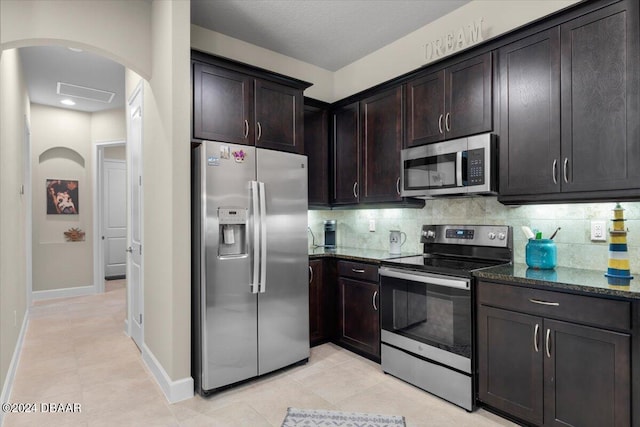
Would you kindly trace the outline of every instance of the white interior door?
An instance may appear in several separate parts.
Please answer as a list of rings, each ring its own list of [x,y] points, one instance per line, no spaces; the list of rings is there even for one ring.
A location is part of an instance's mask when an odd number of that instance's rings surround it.
[[[103,202],[104,270],[105,278],[125,278],[126,270],[126,214],[126,162],[119,160],[105,160],[103,170],[104,174],[103,181],[104,185]]]
[[[129,257],[127,280],[129,303],[128,323],[130,335],[139,348],[142,348],[144,334],[143,323],[144,304],[143,279],[142,234],[142,196],[143,192],[142,179],[143,101],[143,87],[141,81],[129,101],[127,110],[128,126],[128,140],[127,144],[129,164],[129,202],[128,206],[129,228],[129,246],[127,250]]]

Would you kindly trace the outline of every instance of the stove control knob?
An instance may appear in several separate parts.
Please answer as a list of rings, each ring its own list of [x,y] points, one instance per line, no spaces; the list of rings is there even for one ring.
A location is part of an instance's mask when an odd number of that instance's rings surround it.
[[[496,234],[494,232],[490,232],[488,233],[488,237],[490,240],[494,240],[496,238]]]
[[[498,239],[501,240],[505,240],[506,236],[505,233],[498,233]]]
[[[435,232],[432,230],[426,230],[428,231],[423,231],[422,235],[428,239],[435,238]]]

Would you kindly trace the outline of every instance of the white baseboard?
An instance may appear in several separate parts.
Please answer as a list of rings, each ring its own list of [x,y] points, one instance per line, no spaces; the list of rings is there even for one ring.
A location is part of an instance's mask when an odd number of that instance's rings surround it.
[[[34,301],[50,299],[57,298],[65,298],[81,296],[92,295],[96,293],[96,289],[93,285],[83,286],[50,290],[40,291],[32,291],[32,300]]]
[[[0,403],[10,402],[12,388],[16,372],[17,372],[20,356],[29,321],[29,310],[27,307],[23,320],[21,328],[7,373],[0,397]],[[0,426],[4,425],[3,424],[4,411],[0,411]]]
[[[174,403],[194,397],[194,385],[193,378],[189,377],[174,381],[170,378],[162,366],[147,346],[143,343],[142,350],[142,356],[143,360],[153,375],[163,391],[167,399],[170,403]]]

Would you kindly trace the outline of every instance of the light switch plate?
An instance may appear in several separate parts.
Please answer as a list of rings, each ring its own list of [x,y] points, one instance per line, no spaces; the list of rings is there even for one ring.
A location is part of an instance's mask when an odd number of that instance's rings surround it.
[[[591,241],[606,241],[606,221],[600,220],[591,221]]]
[[[371,232],[375,232],[376,228],[375,219],[370,219],[369,222],[369,231]]]

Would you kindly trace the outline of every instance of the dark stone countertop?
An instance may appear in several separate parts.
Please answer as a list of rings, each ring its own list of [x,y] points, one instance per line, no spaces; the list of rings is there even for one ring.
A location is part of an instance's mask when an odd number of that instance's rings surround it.
[[[383,260],[393,258],[416,255],[415,253],[390,254],[388,251],[383,250],[342,247],[338,247],[335,249],[328,249],[320,247],[318,248],[309,248],[309,259],[328,258],[336,258],[340,259],[378,264]]]
[[[640,278],[637,274],[626,286],[610,285],[603,271],[562,267],[557,267],[553,270],[536,270],[528,268],[526,264],[515,264],[489,268],[474,272],[475,276],[481,279],[491,280],[532,287],[538,287],[542,289],[562,291],[587,295],[640,300]]]

